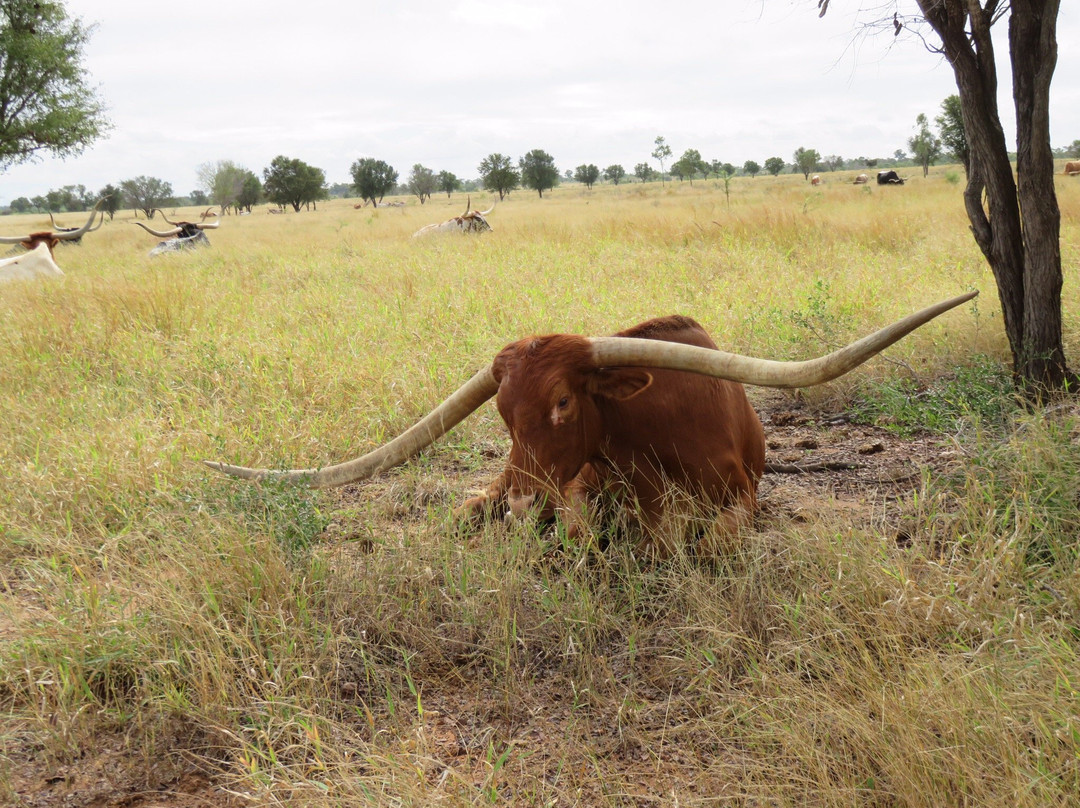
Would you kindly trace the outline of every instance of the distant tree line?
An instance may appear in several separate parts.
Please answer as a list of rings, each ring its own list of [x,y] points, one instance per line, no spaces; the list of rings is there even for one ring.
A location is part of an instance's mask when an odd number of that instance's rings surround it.
[[[720,159],[705,160],[697,149],[686,149],[677,159],[663,136],[656,137],[650,157],[659,165],[659,171],[646,161],[636,164],[631,173],[617,163],[602,169],[590,162],[560,174],[553,157],[542,149],[532,149],[516,161],[497,151],[480,160],[477,179],[465,180],[448,171],[436,171],[417,162],[400,184],[398,171],[384,161],[369,157],[356,160],[350,168],[352,182],[327,185],[324,171],[295,158],[276,156],[260,175],[230,160],[220,160],[197,167],[199,188],[182,197],[175,195],[170,183],[155,177],[137,176],[92,192],[83,185],[67,185],[40,196],[16,198],[8,206],[11,213],[87,211],[100,197],[106,197],[103,209],[111,216],[125,206],[151,219],[157,209],[180,205],[217,206],[223,214],[251,212],[255,205],[265,202],[296,211],[315,207],[320,200],[354,195],[377,206],[387,195],[404,194],[415,196],[423,205],[436,193],[472,192],[481,189],[498,194],[500,199],[520,188],[536,191],[540,197],[563,181],[577,182],[589,189],[603,180],[616,186],[625,181],[665,182],[670,178],[693,185],[695,180],[719,179],[727,192],[727,180],[735,176],[777,175],[788,171],[808,177],[817,172],[911,166],[921,166],[924,176],[937,161],[946,159],[968,167],[969,156],[958,95],[951,95],[944,100],[934,121],[936,132],[926,114],[917,115],[913,135],[906,141],[907,150],[897,148],[891,156],[845,158],[800,146],[789,161],[774,155],[759,163],[748,159],[739,167]],[[1080,139],[1053,151],[1056,157],[1080,157]]]

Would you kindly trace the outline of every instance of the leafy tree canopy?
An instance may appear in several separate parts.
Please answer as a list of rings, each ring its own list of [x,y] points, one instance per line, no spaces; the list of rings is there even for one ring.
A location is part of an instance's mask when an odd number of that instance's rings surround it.
[[[574,179],[590,188],[594,185],[599,178],[600,174],[599,168],[593,164],[583,164],[576,168],[574,174]]]
[[[81,65],[82,50],[94,28],[84,27],[79,19],[69,19],[62,3],[43,0],[0,0],[0,170],[25,162],[43,151],[62,158],[76,155],[110,128],[102,103],[86,84],[86,74]]]
[[[518,187],[521,177],[514,168],[510,157],[497,153],[493,153],[481,161],[478,169],[484,189],[497,192],[501,201],[506,194]]]
[[[704,174],[709,170],[709,166],[705,162],[697,149],[687,149],[679,159],[671,167],[671,174],[678,176],[680,179],[687,178],[692,186],[694,176],[699,173]]]
[[[291,205],[297,213],[301,206],[314,203],[327,197],[325,173],[322,169],[313,167],[298,159],[279,155],[272,160],[270,166],[263,170],[264,182],[264,189],[267,199],[280,206]]]
[[[749,176],[754,177],[761,172],[762,168],[758,163],[752,160],[746,160],[743,166],[743,172]]]
[[[438,187],[434,171],[420,164],[414,164],[407,183],[408,192],[416,196],[422,205]]]
[[[372,158],[363,158],[354,162],[350,168],[350,172],[353,178],[353,186],[362,200],[369,201],[375,206],[388,193],[393,190],[397,182],[398,174],[390,165],[383,161]]]
[[[810,174],[817,166],[821,161],[821,157],[817,150],[800,147],[794,152],[793,161],[796,169],[804,174],[804,179],[808,179]]]
[[[68,185],[58,189],[50,190],[45,196],[48,210],[55,213],[73,211],[82,211],[87,210],[94,205],[98,197],[87,190],[82,184],[77,185]]]
[[[171,204],[173,197],[173,190],[170,183],[155,177],[140,176],[120,182],[120,188],[127,204],[136,210],[141,210],[148,219],[152,219],[154,210]]]
[[[110,183],[105,186],[98,192],[97,197],[104,200],[100,209],[109,215],[111,221],[114,217],[116,212],[120,209],[123,199],[123,191]]]
[[[555,187],[558,183],[560,175],[552,156],[543,150],[535,148],[520,159],[519,164],[521,182],[523,186],[537,191],[541,199],[544,191]]]
[[[916,134],[908,139],[908,145],[912,152],[915,162],[923,168],[923,177],[927,176],[929,167],[942,155],[942,143],[940,139],[934,136],[930,129],[926,114],[920,113],[916,119]]]
[[[620,164],[613,164],[604,169],[603,176],[609,181],[617,186],[626,175],[625,169]]]
[[[657,136],[654,142],[654,149],[651,155],[654,159],[658,161],[661,167],[660,173],[662,181],[664,179],[665,163],[672,155],[672,151],[670,147],[663,136]]]
[[[970,152],[963,121],[961,102],[959,95],[953,94],[944,99],[941,106],[941,113],[935,118],[939,131],[941,145],[951,153],[965,168],[965,172],[969,171],[970,159]]]
[[[649,164],[644,162],[635,165],[634,172],[635,176],[642,182],[652,181],[655,178],[656,172]]]
[[[774,177],[783,171],[786,164],[783,158],[777,157],[770,157],[765,160],[764,167],[767,172]]]
[[[259,203],[263,194],[263,186],[257,175],[251,171],[244,168],[244,173],[240,192],[233,205],[234,209],[239,213],[242,209],[250,213],[253,206]]]
[[[461,189],[462,185],[462,181],[455,175],[448,171],[441,171],[436,177],[436,183],[438,190],[446,193],[449,198],[454,191]]]
[[[200,186],[207,194],[211,203],[220,206],[224,209],[244,207],[237,204],[243,192],[245,182],[255,175],[249,170],[229,160],[220,160],[215,162],[205,163],[197,168],[196,173]]]

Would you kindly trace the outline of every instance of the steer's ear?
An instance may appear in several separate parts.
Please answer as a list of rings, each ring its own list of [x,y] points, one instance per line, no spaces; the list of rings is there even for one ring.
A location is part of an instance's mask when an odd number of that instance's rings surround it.
[[[588,392],[619,401],[629,400],[649,387],[653,381],[653,375],[647,371],[637,368],[601,368],[590,375],[588,385]]]

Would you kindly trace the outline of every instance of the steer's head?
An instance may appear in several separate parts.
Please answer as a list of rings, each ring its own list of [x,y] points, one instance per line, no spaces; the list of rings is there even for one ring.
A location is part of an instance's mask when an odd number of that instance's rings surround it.
[[[495,358],[491,370],[499,386],[495,402],[510,433],[512,444],[508,465],[509,474],[508,507],[516,517],[535,506],[541,519],[551,516],[563,500],[566,487],[578,475],[584,465],[600,452],[605,434],[603,411],[607,403],[629,399],[645,390],[652,383],[652,374],[640,368],[598,368],[589,339],[565,334],[520,340],[506,347]]]
[[[492,231],[493,229],[487,221],[485,217],[493,211],[495,206],[494,204],[488,209],[484,211],[471,210],[471,196],[467,201],[465,212],[459,219],[462,229],[466,232],[479,232]]]
[[[47,245],[51,254],[56,245],[62,241],[75,241],[79,239],[86,233],[98,229],[101,225],[93,227],[98,208],[107,197],[102,197],[95,204],[91,210],[87,221],[82,227],[53,231],[41,231],[20,236],[0,236],[0,244],[21,244],[27,251],[34,250],[41,242]]]

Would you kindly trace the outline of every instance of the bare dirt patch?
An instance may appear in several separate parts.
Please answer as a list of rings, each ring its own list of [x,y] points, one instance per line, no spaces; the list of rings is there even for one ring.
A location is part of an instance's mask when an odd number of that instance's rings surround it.
[[[766,433],[768,464],[803,466],[817,469],[803,473],[767,473],[759,486],[759,500],[764,522],[808,521],[825,512],[843,512],[854,526],[894,529],[903,514],[896,504],[920,489],[925,473],[944,473],[953,467],[959,454],[942,436],[925,434],[907,438],[882,427],[853,423],[845,413],[822,412],[776,395],[757,407]]]
[[[159,730],[160,734],[151,741],[135,733],[104,729],[92,733],[90,742],[83,742],[77,753],[60,758],[46,751],[40,744],[29,742],[7,753],[4,774],[14,798],[14,805],[24,808],[216,808],[235,808],[242,803],[203,769],[198,760],[205,744],[201,734],[181,721],[176,721]]]

